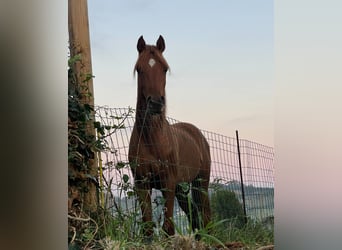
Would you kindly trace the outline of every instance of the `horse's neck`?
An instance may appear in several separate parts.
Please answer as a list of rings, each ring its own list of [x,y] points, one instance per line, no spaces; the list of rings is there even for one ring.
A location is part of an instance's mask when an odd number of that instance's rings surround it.
[[[136,126],[138,134],[142,137],[146,144],[149,144],[154,145],[163,141],[168,134],[167,132],[169,128],[169,125],[166,119],[164,111],[161,115],[155,116],[153,116],[147,113],[145,109],[137,109],[136,118]]]

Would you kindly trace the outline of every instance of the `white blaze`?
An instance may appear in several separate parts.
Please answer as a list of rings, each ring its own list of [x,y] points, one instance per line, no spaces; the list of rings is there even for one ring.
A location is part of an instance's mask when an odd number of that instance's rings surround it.
[[[152,58],[151,58],[148,63],[149,63],[150,67],[152,68],[155,64],[156,63],[154,59]]]

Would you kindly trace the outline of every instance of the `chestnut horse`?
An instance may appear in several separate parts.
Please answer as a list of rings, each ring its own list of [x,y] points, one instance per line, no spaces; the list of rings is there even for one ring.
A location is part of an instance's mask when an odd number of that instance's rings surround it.
[[[169,68],[167,63],[162,54],[165,49],[165,42],[161,35],[157,41],[156,46],[146,45],[142,36],[138,39],[137,48],[139,54],[135,69],[138,74],[136,117],[134,126],[129,145],[129,160],[135,183],[135,188],[141,208],[144,234],[149,237],[153,234],[151,195],[152,188],[161,190],[165,201],[163,230],[169,235],[173,235],[175,231],[172,220],[175,195],[181,208],[185,212],[194,231],[206,226],[210,219],[210,210],[208,194],[208,189],[210,174],[210,153],[208,143],[198,128],[188,123],[177,123],[171,126],[166,119],[165,111],[166,105],[165,87],[166,83],[166,74]],[[191,190],[191,203],[189,207],[188,191]],[[184,188],[184,183],[189,183],[188,188]]]

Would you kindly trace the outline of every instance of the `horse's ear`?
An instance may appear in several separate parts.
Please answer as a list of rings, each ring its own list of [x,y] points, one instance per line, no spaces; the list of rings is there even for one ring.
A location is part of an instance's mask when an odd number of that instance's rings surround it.
[[[137,49],[140,54],[145,48],[146,46],[145,40],[144,42],[143,36],[140,36],[139,40],[138,38]]]
[[[165,49],[165,43],[164,38],[160,35],[158,39],[156,44],[159,51],[163,52]]]

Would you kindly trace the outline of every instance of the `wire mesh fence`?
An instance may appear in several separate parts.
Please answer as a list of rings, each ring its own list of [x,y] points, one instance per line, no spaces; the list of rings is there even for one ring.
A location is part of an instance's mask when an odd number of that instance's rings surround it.
[[[270,147],[254,142],[247,140],[239,139],[240,154],[241,160],[241,170],[239,166],[237,139],[208,131],[202,130],[201,131],[209,143],[211,156],[211,171],[209,196],[218,188],[234,192],[240,203],[243,203],[242,189],[244,193],[246,213],[249,218],[260,221],[273,217],[274,203],[274,149]],[[101,154],[101,164],[103,171],[100,181],[103,188],[103,194],[102,201],[103,205],[113,213],[120,213],[124,211],[128,213],[133,213],[139,216],[139,207],[133,192],[133,179],[128,162],[128,151],[130,136],[133,128],[135,117],[134,110],[130,108],[114,108],[98,106],[95,109],[96,121],[103,125],[102,135],[105,142],[105,147]],[[157,190],[153,190],[152,198],[154,222],[160,225],[163,220],[162,194]],[[175,201],[174,220],[178,227],[183,228],[187,226],[186,216],[178,205]],[[167,118],[170,124],[178,122],[177,120],[171,118]],[[241,181],[240,170],[242,171],[242,183]]]

